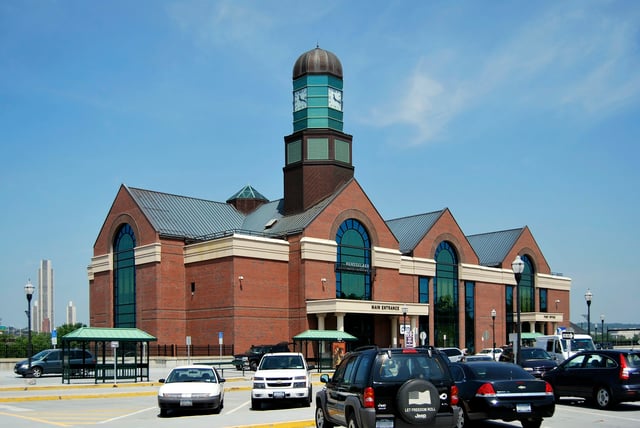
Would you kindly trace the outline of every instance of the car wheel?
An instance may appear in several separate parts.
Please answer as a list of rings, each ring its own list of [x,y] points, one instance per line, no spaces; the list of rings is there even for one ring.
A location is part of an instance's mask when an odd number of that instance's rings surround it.
[[[456,424],[456,428],[461,428],[468,427],[471,425],[469,421],[468,415],[463,405],[460,405],[458,414],[458,418]]]
[[[540,427],[542,423],[542,419],[539,419],[535,418],[533,419],[521,420],[521,425],[522,423],[523,428],[538,428]]]
[[[422,379],[410,379],[399,388],[396,398],[396,407],[402,419],[409,424],[429,424],[434,420],[440,407],[440,396],[436,387],[429,381]],[[410,397],[424,397],[419,400],[410,400]]]
[[[257,369],[258,362],[256,361],[251,361],[250,364],[250,368],[252,371],[256,371]]]
[[[321,406],[316,407],[315,418],[315,422],[316,428],[333,428],[336,426],[331,422],[326,419],[326,417],[325,412]]]
[[[38,366],[35,366],[31,368],[31,376],[37,378],[41,377],[43,372],[42,368]]]
[[[353,412],[349,415],[347,423],[347,428],[359,428],[359,426],[356,419],[354,413],[353,415]]]
[[[599,409],[605,409],[612,406],[613,403],[610,391],[606,386],[601,386],[596,389],[594,396],[594,401],[596,405]]]
[[[262,410],[262,403],[260,400],[251,398],[251,406],[252,410]]]

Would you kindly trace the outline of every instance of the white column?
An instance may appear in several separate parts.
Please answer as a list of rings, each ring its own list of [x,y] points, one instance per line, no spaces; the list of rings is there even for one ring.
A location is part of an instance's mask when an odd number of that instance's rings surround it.
[[[391,316],[389,317],[390,321],[391,341],[391,347],[398,347],[398,332],[399,328],[398,323],[398,317],[396,316]]]
[[[340,331],[344,332],[344,321],[345,313],[336,313],[337,321],[337,330]]]
[[[318,322],[318,330],[325,330],[325,320],[326,314],[322,313],[323,314],[316,314]],[[323,356],[325,352],[325,342],[320,340],[319,345],[320,345],[319,350],[320,356]]]

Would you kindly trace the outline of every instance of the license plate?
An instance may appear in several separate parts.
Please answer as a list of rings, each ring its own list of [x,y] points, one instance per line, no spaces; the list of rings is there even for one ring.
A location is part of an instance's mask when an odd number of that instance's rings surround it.
[[[183,407],[189,407],[193,405],[192,400],[186,400],[182,399],[184,400],[180,400],[180,406]]]
[[[285,393],[281,391],[276,391],[278,392],[274,392],[273,395],[274,398],[285,398]]]
[[[528,403],[523,403],[519,404],[516,404],[516,412],[519,413],[530,413],[531,411],[531,405]]]
[[[391,419],[380,419],[376,421],[376,428],[394,428],[394,421]]]

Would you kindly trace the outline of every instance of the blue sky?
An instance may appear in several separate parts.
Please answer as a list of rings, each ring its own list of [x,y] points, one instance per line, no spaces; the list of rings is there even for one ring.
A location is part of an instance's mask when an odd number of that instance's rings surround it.
[[[88,282],[86,268],[98,233],[120,185],[223,201],[249,183],[271,200],[283,197],[284,136],[292,133],[292,66],[299,55],[319,45],[340,57],[344,72],[344,131],[353,135],[355,175],[383,217],[388,219],[449,208],[466,235],[529,226],[553,271],[572,278],[571,320],[584,322],[586,289],[593,291],[592,321],[605,314],[606,322],[640,322],[637,255],[640,170],[637,165],[640,119],[640,1],[322,1],[55,1],[5,0],[0,2],[0,167],[1,286],[0,317],[3,325],[26,326],[24,285],[29,277],[36,283],[39,260],[51,259],[55,272],[56,326],[65,323],[64,308],[71,299],[77,304],[79,321],[88,323]]]

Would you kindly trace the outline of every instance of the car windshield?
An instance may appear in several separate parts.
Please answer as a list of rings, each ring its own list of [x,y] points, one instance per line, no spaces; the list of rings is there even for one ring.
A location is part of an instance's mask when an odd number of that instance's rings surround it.
[[[271,355],[263,357],[263,358],[258,369],[261,370],[294,369],[304,369],[304,364],[301,356],[297,355],[289,356],[291,355]]]
[[[50,351],[48,350],[43,350],[45,351],[41,351],[33,356],[32,359],[33,360],[39,360],[47,356]]]
[[[177,368],[172,371],[169,375],[165,382],[165,383],[188,382],[204,382],[217,383],[217,379],[212,369],[208,368]]]
[[[521,358],[526,359],[551,359],[551,357],[545,350],[538,348],[533,348],[527,349],[523,348],[521,351]]]
[[[470,369],[476,379],[485,380],[508,379],[528,379],[533,378],[533,376],[518,366],[507,363],[485,364],[487,363],[476,363],[474,364],[469,364]]]
[[[412,378],[421,378],[428,379],[432,381],[445,378],[444,369],[437,358],[431,358],[427,355],[404,354],[394,355],[384,354],[380,356],[380,366],[374,375],[374,381],[394,381],[403,382]]]
[[[571,351],[576,352],[586,350],[595,350],[593,343],[591,339],[570,339],[571,345]],[[569,349],[569,339],[563,339],[563,345],[565,349]]]

